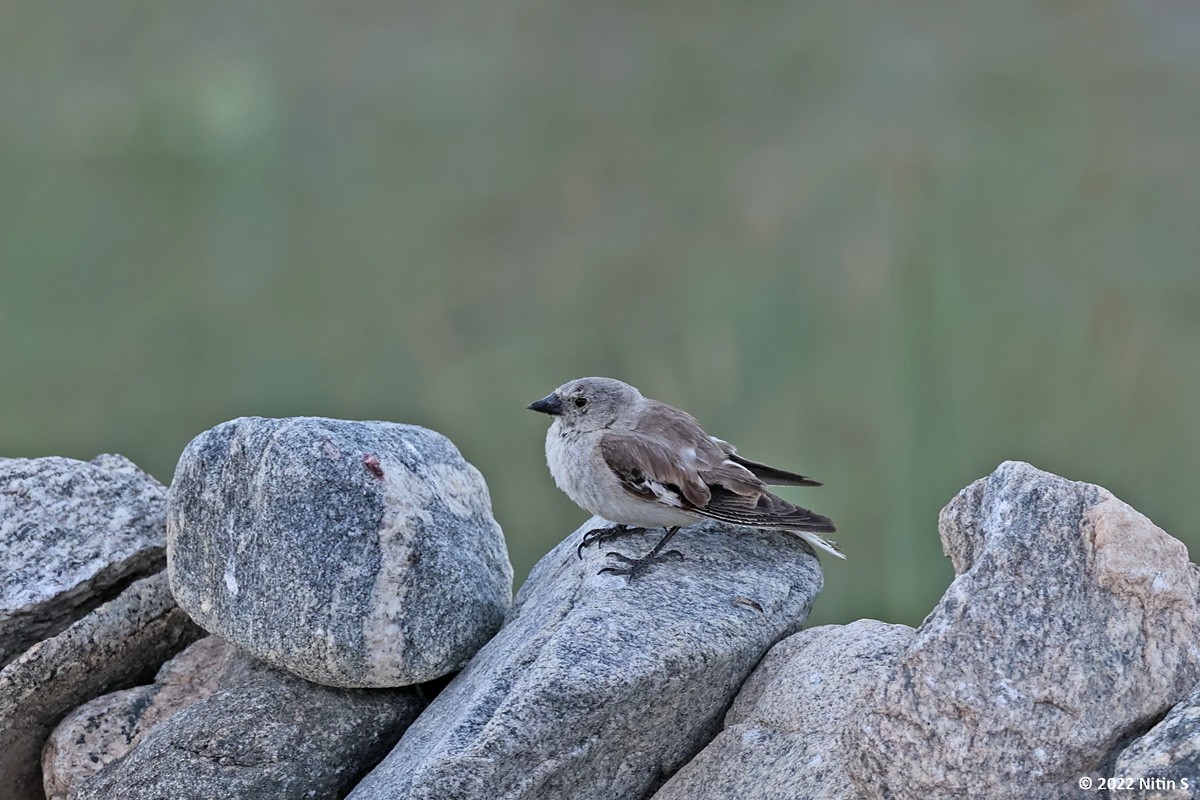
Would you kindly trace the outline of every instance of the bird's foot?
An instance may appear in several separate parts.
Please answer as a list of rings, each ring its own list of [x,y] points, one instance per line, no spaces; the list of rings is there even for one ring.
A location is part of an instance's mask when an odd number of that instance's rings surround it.
[[[655,563],[665,561],[685,561],[683,554],[677,550],[670,550],[662,553],[653,552],[642,558],[631,558],[615,552],[607,552],[607,557],[615,559],[621,562],[622,566],[610,566],[602,568],[597,574],[607,573],[617,575],[626,575],[631,580],[635,577],[646,572]]]
[[[626,534],[639,533],[644,533],[647,529],[638,527],[631,527],[623,525],[615,525],[610,527],[591,530],[584,534],[577,548],[577,555],[581,560],[583,550],[594,543],[602,543]]]

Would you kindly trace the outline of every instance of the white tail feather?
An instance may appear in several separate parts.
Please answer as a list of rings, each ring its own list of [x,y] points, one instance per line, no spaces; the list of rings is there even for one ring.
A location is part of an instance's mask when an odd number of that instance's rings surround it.
[[[816,533],[808,531],[787,531],[802,538],[814,546],[827,552],[841,559],[846,560],[845,554],[841,552],[834,542],[826,539]]]

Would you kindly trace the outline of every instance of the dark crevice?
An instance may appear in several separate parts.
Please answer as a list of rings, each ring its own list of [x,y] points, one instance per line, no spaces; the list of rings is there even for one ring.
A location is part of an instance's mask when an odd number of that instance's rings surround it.
[[[10,616],[10,622],[23,622],[0,651],[0,670],[36,644],[57,636],[101,606],[117,598],[134,582],[159,572],[165,568],[165,550],[158,548],[139,553],[124,561],[111,564],[100,570],[92,579],[50,599],[27,612]]]

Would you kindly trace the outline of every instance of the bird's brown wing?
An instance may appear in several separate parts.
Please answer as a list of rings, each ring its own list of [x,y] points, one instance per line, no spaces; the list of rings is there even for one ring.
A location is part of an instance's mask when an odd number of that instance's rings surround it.
[[[724,451],[728,459],[746,468],[767,485],[822,486],[821,482],[803,475],[787,471],[747,459],[737,454],[735,447],[729,443],[715,437],[711,437],[715,443]]]
[[[745,467],[729,459],[724,451],[689,417],[678,411],[682,418],[668,414],[658,428],[663,434],[633,431],[608,431],[600,443],[602,457],[626,490],[640,497],[725,522],[753,527],[831,532],[835,529],[827,517],[791,504],[767,491],[761,481]]]
[[[707,434],[694,417],[672,406],[652,400],[644,400],[638,419],[633,429],[637,433],[659,437],[674,442],[686,442],[695,449],[704,462],[703,467],[716,468],[728,461],[749,471],[761,483],[774,485],[818,486],[822,483],[809,477],[756,462],[738,455],[735,447],[727,442]],[[742,474],[741,470],[727,471],[727,479],[737,480]]]
[[[686,468],[687,462],[677,446],[662,437],[644,435],[626,431],[610,431],[601,438],[600,445],[602,457],[626,490],[644,499],[653,500],[678,508],[701,507],[708,504],[712,492],[697,470]]]
[[[738,494],[756,494],[764,483],[750,471],[729,458],[729,453],[720,441],[708,435],[691,415],[669,405],[651,400],[644,400],[632,431],[638,438],[662,443],[662,448],[680,468],[695,473],[704,484],[719,484]]]
[[[773,485],[804,486],[814,487],[823,485],[820,481],[799,474],[793,473],[743,458],[735,453],[730,453],[729,459],[746,468],[766,484]]]
[[[797,506],[763,489],[755,496],[742,495],[714,486],[711,490],[711,500],[702,508],[693,509],[696,513],[720,521],[763,529],[798,530],[831,534],[836,529],[830,518],[808,509]]]

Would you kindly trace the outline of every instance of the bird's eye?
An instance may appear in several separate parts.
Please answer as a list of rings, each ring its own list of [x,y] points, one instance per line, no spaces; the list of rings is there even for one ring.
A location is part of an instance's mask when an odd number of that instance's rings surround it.
[[[588,403],[587,398],[581,396],[574,399],[574,404],[577,408],[581,408],[585,407]]]

